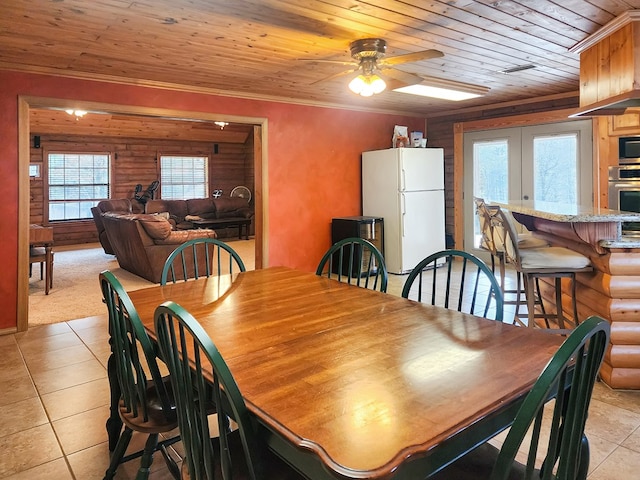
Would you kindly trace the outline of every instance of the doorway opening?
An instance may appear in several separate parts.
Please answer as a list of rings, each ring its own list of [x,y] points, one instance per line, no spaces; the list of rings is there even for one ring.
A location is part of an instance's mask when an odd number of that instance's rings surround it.
[[[18,287],[17,304],[18,318],[17,331],[23,331],[28,328],[29,290],[28,262],[29,248],[29,215],[30,205],[29,192],[30,138],[29,114],[32,109],[49,109],[64,110],[70,108],[82,108],[83,110],[116,114],[142,116],[159,119],[180,119],[191,122],[204,121],[208,122],[221,121],[253,125],[254,147],[253,159],[255,174],[254,196],[255,214],[255,265],[257,269],[268,264],[267,246],[268,242],[265,236],[268,224],[268,216],[266,206],[268,201],[267,156],[266,140],[268,123],[266,118],[225,115],[201,112],[90,102],[79,102],[71,100],[25,96],[19,98],[19,153],[18,246]]]

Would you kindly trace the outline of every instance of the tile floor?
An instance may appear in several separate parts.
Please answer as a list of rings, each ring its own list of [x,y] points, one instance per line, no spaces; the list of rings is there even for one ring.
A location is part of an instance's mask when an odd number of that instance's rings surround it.
[[[29,479],[83,480],[102,479],[109,460],[104,423],[108,414],[108,386],[105,366],[109,351],[107,340],[106,317],[98,316],[56,324],[34,327],[23,333],[0,337],[0,452],[0,478],[16,480]],[[599,383],[594,393],[587,430],[592,450],[589,480],[614,480],[639,478],[640,466],[640,391],[614,391]],[[151,480],[171,479],[163,459],[158,454],[152,467]],[[119,468],[115,479],[134,479],[138,463],[135,459]],[[406,276],[391,275],[389,293],[398,294]],[[143,438],[134,436],[132,448],[141,448]]]

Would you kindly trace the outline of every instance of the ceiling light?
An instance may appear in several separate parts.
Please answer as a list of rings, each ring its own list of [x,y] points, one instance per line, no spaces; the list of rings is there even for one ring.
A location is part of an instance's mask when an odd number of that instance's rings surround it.
[[[76,117],[76,119],[82,117],[87,114],[87,111],[81,110],[70,109],[66,109],[65,112],[70,115],[75,115]]]
[[[454,101],[459,101],[478,97],[486,94],[490,89],[486,87],[474,85],[458,82],[428,77],[425,77],[422,83],[394,89],[393,91],[397,92],[430,97]]]
[[[218,126],[223,130],[225,126],[230,125],[228,124],[230,123],[221,121],[217,121],[213,123]]]
[[[360,68],[362,73],[356,76],[349,84],[349,89],[353,92],[362,96],[367,97],[380,93],[386,89],[386,82],[374,71],[377,69],[376,56],[367,56],[360,59]]]
[[[374,94],[378,94],[385,90],[386,84],[382,78],[375,74],[365,75],[360,74],[349,83],[349,89],[353,92],[362,96],[367,97],[371,96]]]

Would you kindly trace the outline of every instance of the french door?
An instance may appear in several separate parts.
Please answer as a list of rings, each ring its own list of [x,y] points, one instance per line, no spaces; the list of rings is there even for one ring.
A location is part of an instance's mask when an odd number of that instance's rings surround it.
[[[481,254],[478,248],[480,235],[478,221],[473,200],[474,196],[481,197],[488,201],[532,200],[563,204],[592,205],[592,134],[591,119],[567,122],[464,133],[464,192],[465,250]]]

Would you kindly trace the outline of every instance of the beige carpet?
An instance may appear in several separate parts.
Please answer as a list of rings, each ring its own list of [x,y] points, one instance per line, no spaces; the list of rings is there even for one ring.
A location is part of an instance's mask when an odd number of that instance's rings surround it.
[[[29,325],[53,323],[98,315],[106,315],[106,308],[103,303],[98,278],[99,273],[104,270],[111,270],[122,283],[126,290],[131,291],[154,285],[153,283],[120,268],[114,256],[105,254],[101,246],[97,244],[54,248],[53,288],[48,295],[44,295],[44,281],[40,281],[39,264],[33,264],[33,274],[29,281]],[[238,240],[229,242],[240,255],[249,271],[254,269],[254,240]]]

